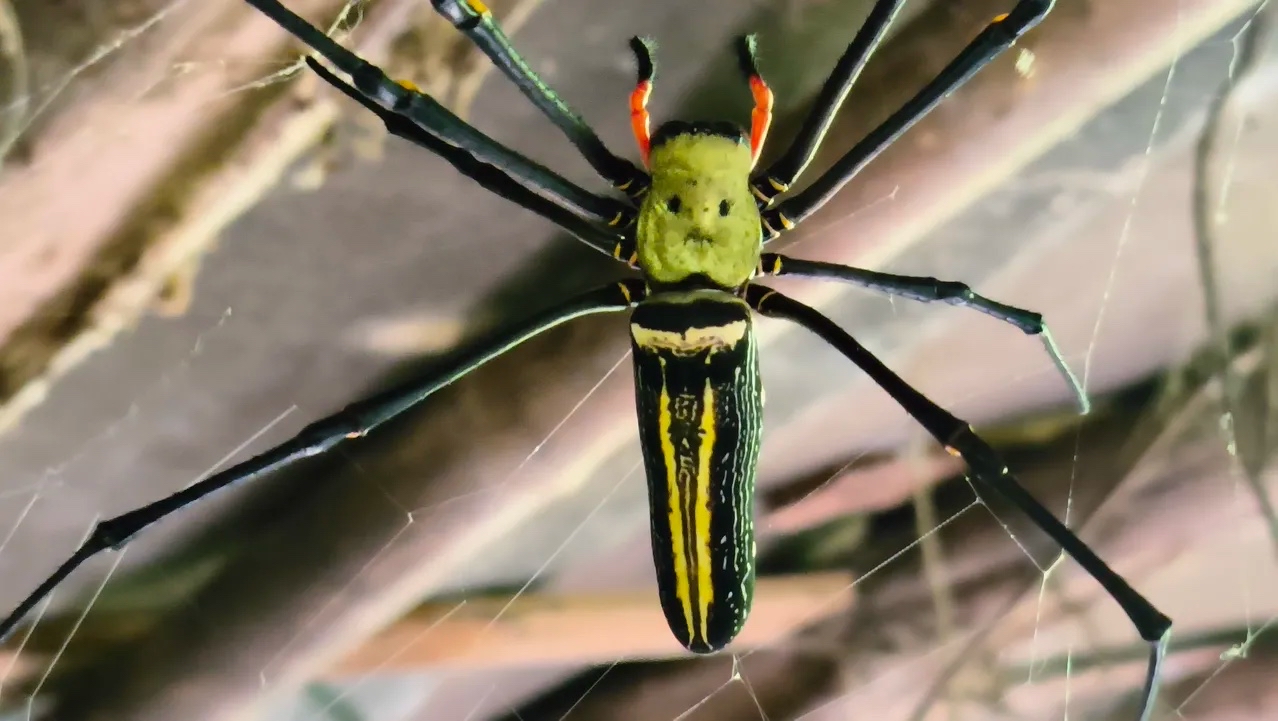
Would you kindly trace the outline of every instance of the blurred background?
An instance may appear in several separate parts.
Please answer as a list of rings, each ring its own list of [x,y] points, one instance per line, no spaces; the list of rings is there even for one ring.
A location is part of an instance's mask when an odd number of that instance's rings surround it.
[[[75,573],[0,651],[0,719],[206,720],[719,719],[1135,719],[1146,648],[1109,595],[997,499],[980,499],[952,460],[847,360],[795,326],[760,320],[768,404],[758,491],[760,582],[753,617],[727,653],[690,659],[668,632],[656,598],[624,319],[585,318],[522,345],[371,436],[185,511]],[[530,213],[482,191],[426,152],[396,138],[300,65],[304,50],[241,0],[0,0],[0,612],[7,612],[71,553],[98,521],[125,512],[288,438],[310,421],[406,376],[430,372],[488,332],[619,274],[619,267]],[[978,427],[1033,493],[1176,623],[1154,719],[1278,719],[1278,526],[1268,508],[1278,446],[1278,48],[1273,9],[1250,0],[1060,0],[1049,18],[902,138],[778,249],[791,255],[967,282],[985,296],[1041,312],[1095,404],[1085,418],[1037,341],[980,313],[813,281],[774,284],[827,313],[928,396]],[[777,97],[771,151],[781,150],[872,3],[868,0],[649,0],[496,0],[491,6],[531,65],[621,154],[636,158],[626,116],[635,73],[626,40],[645,34],[659,43],[652,116],[747,120],[751,102],[730,50],[734,36],[757,31],[762,67]],[[422,0],[291,0],[287,5],[398,77],[411,79],[488,133],[589,188],[605,188],[557,130]],[[847,102],[808,181],[907,99],[1013,0],[910,1]]]

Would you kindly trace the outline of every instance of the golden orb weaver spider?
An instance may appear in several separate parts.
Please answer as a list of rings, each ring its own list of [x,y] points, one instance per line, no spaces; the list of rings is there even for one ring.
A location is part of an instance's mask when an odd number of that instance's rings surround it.
[[[0,641],[71,572],[100,551],[120,548],[146,527],[228,486],[260,477],[303,457],[324,453],[344,440],[361,437],[494,357],[533,336],[581,315],[633,309],[630,322],[640,437],[648,477],[653,554],[661,605],[675,638],[693,653],[721,650],[739,633],[749,612],[754,579],[753,490],[761,436],[762,393],[751,311],[792,321],[814,333],[862,369],[949,451],[965,460],[976,482],[1012,503],[1086,570],[1120,605],[1151,649],[1139,719],[1150,717],[1171,623],[1019,485],[1001,458],[969,426],[916,391],[822,313],[753,281],[760,275],[821,277],[848,282],[895,295],[970,307],[1038,336],[1087,412],[1086,395],[1062,358],[1039,314],[985,299],[962,283],[890,274],[762,252],[765,245],[809,217],[890,143],[1048,14],[1055,0],[1022,0],[993,20],[930,82],[805,189],[780,200],[813,158],[843,100],[905,0],[878,0],[827,80],[796,137],[780,158],[761,171],[755,168],[771,122],[772,95],[758,68],[753,35],[738,42],[738,59],[755,104],[748,132],[731,123],[670,121],[651,132],[646,106],[655,73],[651,45],[638,37],[631,41],[639,71],[628,109],[644,168],[611,153],[593,131],[526,65],[481,0],[431,0],[435,10],[471,39],[574,144],[591,166],[625,198],[594,194],[481,133],[411,85],[397,83],[274,0],[246,0],[350,78],[349,84],[311,57],[306,62],[319,76],[379,117],[391,133],[436,153],[477,184],[561,226],[586,244],[639,271],[643,279],[624,279],[553,306],[475,350],[443,375],[420,379],[355,403],[306,427],[289,441],[141,508],[99,523],[81,547],[0,623]]]

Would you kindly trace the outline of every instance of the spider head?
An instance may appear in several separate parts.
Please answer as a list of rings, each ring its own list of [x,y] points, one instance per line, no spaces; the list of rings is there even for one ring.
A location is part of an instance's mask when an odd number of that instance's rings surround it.
[[[738,288],[750,278],[758,263],[760,248],[760,213],[748,186],[753,162],[749,136],[737,126],[729,123],[690,123],[677,121],[664,124],[653,134],[649,159],[651,186],[641,206],[638,224],[639,263],[649,278],[658,283],[677,283],[699,273],[723,288]]]

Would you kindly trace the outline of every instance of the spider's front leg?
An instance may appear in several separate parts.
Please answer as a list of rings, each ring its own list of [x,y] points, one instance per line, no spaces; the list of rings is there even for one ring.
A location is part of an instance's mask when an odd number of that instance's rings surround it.
[[[456,116],[436,100],[407,83],[395,82],[379,68],[342,46],[276,0],[246,0],[351,79],[349,84],[324,68],[312,57],[307,62],[323,79],[380,117],[390,132],[445,157],[453,165],[486,188],[512,200],[567,228],[597,249],[619,258],[629,256],[617,251],[618,243],[592,240],[601,233],[578,232],[582,224],[561,221],[567,213],[625,235],[637,213],[629,202],[592,193],[493,139]],[[559,208],[551,212],[543,212],[546,203],[522,202],[517,198],[532,193]],[[529,193],[506,191],[513,183],[522,186]],[[471,157],[459,161],[459,153]]]
[[[827,202],[885,148],[926,115],[947,96],[959,88],[996,57],[1009,48],[1026,32],[1039,24],[1053,8],[1055,0],[1020,0],[1010,12],[996,17],[928,84],[845,154],[825,173],[804,190],[763,213],[762,224],[765,242],[771,241],[804,220]],[[755,183],[756,191],[774,196],[781,191],[771,187],[770,168]],[[894,2],[881,0],[872,13],[879,13],[881,22],[887,22],[895,11]],[[871,50],[876,40],[864,39],[859,35],[852,45],[862,42]],[[821,93],[835,95],[834,91],[828,87]],[[814,136],[812,152],[819,137]],[[796,160],[792,167],[801,169]],[[815,112],[825,112],[819,106]]]
[[[789,189],[812,160],[847,95],[903,5],[905,0],[878,0],[822,87],[813,105],[796,136],[784,154],[751,178],[751,189],[763,207],[770,206],[775,198]]]
[[[643,189],[647,187],[647,174],[631,162],[612,153],[588,124],[536,74],[514,47],[486,5],[480,0],[431,0],[434,9],[474,42],[509,79],[516,84],[526,97],[563,132],[594,169],[614,187],[625,192],[632,200],[641,197]]]

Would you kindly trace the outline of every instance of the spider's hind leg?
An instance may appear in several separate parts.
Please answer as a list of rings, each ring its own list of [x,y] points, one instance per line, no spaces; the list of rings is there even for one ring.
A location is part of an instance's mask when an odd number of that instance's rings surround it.
[[[808,329],[853,362],[894,399],[906,412],[951,453],[963,459],[971,471],[970,478],[978,485],[1011,503],[1099,583],[1124,611],[1150,650],[1139,721],[1150,719],[1157,693],[1162,661],[1166,652],[1172,621],[1132,587],[1027,491],[1014,476],[1007,464],[989,444],[977,435],[969,424],[946,411],[910,385],[835,323],[814,309],[763,286],[754,285],[747,287],[746,302],[763,315],[788,319]]]

